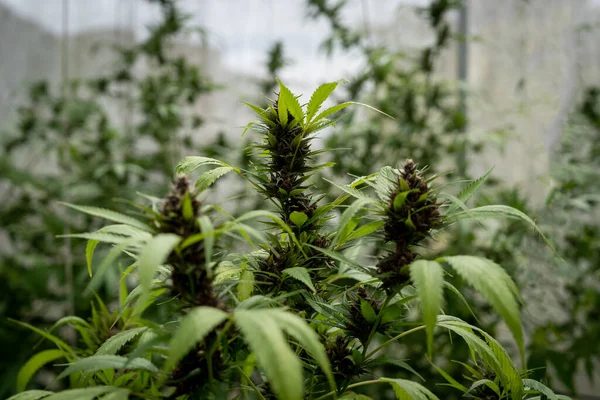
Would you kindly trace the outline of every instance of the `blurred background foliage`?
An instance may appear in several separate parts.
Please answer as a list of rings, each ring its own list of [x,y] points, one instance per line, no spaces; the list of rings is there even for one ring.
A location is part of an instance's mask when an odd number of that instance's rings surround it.
[[[10,318],[49,328],[62,317],[71,313],[90,319],[90,300],[81,295],[88,282],[84,242],[58,239],[56,235],[95,230],[93,219],[71,214],[57,205],[58,200],[114,208],[141,192],[156,195],[164,192],[178,160],[185,155],[206,155],[242,165],[252,160],[244,148],[250,139],[214,131],[210,140],[194,140],[207,116],[198,114],[196,104],[205,95],[223,90],[206,71],[173,49],[176,41],[191,31],[189,21],[174,0],[146,0],[160,7],[161,21],[150,27],[144,41],[110,47],[116,56],[114,64],[99,76],[69,79],[65,70],[61,86],[45,81],[31,83],[27,96],[18,109],[15,127],[2,132],[0,152],[0,226],[3,232],[0,259],[0,307],[3,317],[0,323],[0,398],[12,394],[17,371],[40,344],[36,336],[19,329]],[[552,188],[543,204],[532,204],[520,186],[490,178],[475,201],[479,205],[498,203],[512,206],[531,214],[556,246],[560,259],[553,256],[532,232],[515,223],[460,223],[422,250],[431,254],[473,254],[488,257],[506,268],[519,285],[527,305],[523,310],[528,340],[527,368],[534,369],[534,375],[562,388],[565,394],[578,394],[576,377],[585,374],[593,381],[600,356],[600,172],[600,88],[592,86],[581,90],[561,129],[561,140],[549,155],[551,167],[545,183]],[[397,165],[408,157],[438,173],[452,171],[442,179],[445,184],[470,178],[469,161],[498,144],[493,133],[476,140],[464,133],[470,124],[463,85],[435,74],[443,50],[468,40],[451,22],[464,5],[460,1],[434,0],[419,11],[435,35],[431,43],[414,51],[400,51],[376,43],[366,29],[355,29],[344,19],[345,1],[306,0],[306,14],[311,21],[328,24],[332,35],[322,38],[323,57],[346,52],[361,61],[361,71],[347,79],[346,92],[338,101],[362,101],[394,117],[394,121],[375,113],[353,112],[341,119],[334,130],[323,137],[322,146],[336,150],[325,154],[322,162],[335,162],[332,172],[339,180],[367,174],[385,165]],[[446,296],[448,312],[470,323],[480,322],[484,329],[510,344],[504,325],[458,278],[452,283],[472,301],[473,315],[459,297]],[[265,75],[251,83],[263,94],[262,104],[267,105],[276,87],[275,77],[303,61],[289,58],[284,41],[273,40],[265,58]],[[393,348],[412,363],[428,382],[443,382],[426,357],[424,337],[412,334]],[[446,336],[438,336],[434,364],[454,375],[469,358],[468,348]],[[237,211],[264,206],[263,199],[247,197],[239,182],[230,181],[217,187],[221,200]],[[108,304],[116,297],[118,269],[116,265],[96,292]],[[53,382],[50,367],[37,376],[40,388]],[[435,387],[436,394],[445,399],[456,398],[443,386]],[[402,376],[400,368],[385,370],[384,376]],[[113,118],[116,109],[125,120]],[[364,250],[377,257],[366,243]],[[375,398],[384,398],[382,393],[370,393]],[[70,341],[70,331],[60,332]]]
[[[125,201],[135,198],[137,192],[161,193],[172,179],[174,165],[188,152],[202,152],[199,147],[194,148],[189,133],[202,124],[202,116],[190,113],[189,108],[200,96],[218,89],[198,66],[190,64],[184,56],[174,54],[169,44],[185,30],[186,18],[172,1],[160,1],[163,21],[151,27],[147,40],[130,46],[114,46],[116,61],[112,69],[98,77],[65,81],[59,88],[45,81],[31,84],[26,102],[19,107],[16,129],[2,134],[0,177],[4,183],[0,213],[1,226],[6,235],[9,250],[0,255],[0,307],[3,317],[0,323],[0,397],[4,398],[14,386],[17,370],[30,356],[39,339],[18,329],[9,319],[25,321],[40,327],[50,328],[61,317],[74,314],[85,318],[90,315],[90,299],[81,296],[88,283],[85,241],[58,239],[57,236],[72,232],[85,232],[95,229],[92,218],[73,215],[56,203],[62,201],[119,209],[118,199]],[[120,271],[115,267],[107,274],[104,283],[96,291],[107,303],[116,298]],[[110,118],[110,107],[124,108],[129,115],[127,125]],[[134,72],[141,64],[150,72],[141,75]]]

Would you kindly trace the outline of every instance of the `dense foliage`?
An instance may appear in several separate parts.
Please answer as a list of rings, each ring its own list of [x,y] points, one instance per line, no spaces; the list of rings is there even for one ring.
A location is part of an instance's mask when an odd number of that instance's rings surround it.
[[[420,254],[419,247],[441,230],[463,219],[513,218],[537,228],[528,216],[511,207],[496,205],[467,209],[464,203],[483,185],[484,178],[472,182],[450,201],[442,201],[440,188],[411,159],[398,168],[388,167],[356,179],[349,185],[333,184],[340,190],[335,202],[323,201],[311,188],[311,175],[323,165],[315,165],[311,142],[319,131],[333,124],[329,116],[356,103],[348,102],[321,111],[322,104],[339,84],[330,82],[319,87],[304,106],[281,82],[277,99],[265,109],[251,105],[260,119],[247,127],[261,136],[254,146],[259,162],[241,168],[204,156],[187,156],[177,167],[178,174],[171,190],[164,199],[151,198],[151,205],[136,205],[131,216],[92,206],[66,204],[76,210],[115,222],[94,232],[70,234],[75,238],[87,238],[86,255],[92,277],[88,291],[124,253],[129,259],[119,281],[119,307],[110,310],[98,302],[90,322],[71,317],[61,322],[75,327],[79,334],[78,346],[71,346],[53,335],[21,322],[55,344],[57,348],[34,355],[21,371],[18,384],[22,390],[39,366],[64,358],[68,363],[57,379],[68,379],[70,389],[56,393],[41,390],[24,392],[11,399],[98,398],[190,398],[369,399],[359,393],[363,385],[386,384],[397,399],[437,399],[433,382],[418,383],[419,374],[408,363],[385,354],[386,346],[422,331],[431,362],[435,362],[435,338],[445,330],[468,343],[473,362],[462,371],[473,381],[438,370],[452,388],[479,398],[523,399],[538,395],[563,398],[517,369],[500,343],[479,327],[442,312],[445,293],[465,300],[451,283],[451,270],[480,292],[509,327],[523,357],[524,341],[519,309],[520,296],[512,279],[498,264],[484,258],[462,255],[427,259]],[[235,217],[197,197],[227,173],[237,173],[273,204],[274,211],[259,208]],[[372,259],[360,253],[360,243],[366,240],[385,250],[385,256]],[[94,261],[94,252],[100,241],[114,245],[100,263]],[[393,377],[383,377],[373,373],[385,363],[399,368]],[[222,236],[239,238],[241,250],[220,246]],[[192,184],[186,174],[210,165]],[[264,229],[255,228],[254,220],[264,223]]]
[[[331,94],[337,83],[323,85],[302,109],[282,87],[279,98],[257,103],[259,142],[242,152],[221,133],[215,143],[199,149],[182,132],[202,125],[202,117],[186,113],[200,95],[215,88],[199,69],[173,53],[172,41],[183,31],[186,20],[173,1],[159,0],[164,19],[141,44],[117,48],[118,63],[105,76],[71,81],[61,93],[44,81],[31,87],[28,103],[20,109],[18,130],[3,139],[0,175],[8,184],[0,217],[13,251],[0,253],[2,314],[38,331],[32,334],[4,318],[1,323],[0,398],[29,387],[90,389],[60,392],[50,398],[95,396],[143,398],[193,396],[268,398],[299,387],[284,387],[299,362],[290,361],[290,370],[273,371],[274,360],[291,360],[290,347],[299,358],[306,398],[325,398],[333,381],[341,398],[365,400],[357,394],[340,395],[347,389],[378,399],[405,395],[427,399],[414,378],[441,399],[460,398],[469,388],[481,398],[517,398],[520,388],[509,386],[493,360],[473,365],[473,347],[483,359],[490,352],[471,336],[431,335],[433,324],[448,331],[460,326],[485,341],[510,379],[514,372],[492,339],[507,325],[517,341],[501,343],[511,356],[524,355],[530,378],[577,392],[575,378],[582,369],[591,377],[600,351],[596,344],[598,299],[598,139],[600,115],[598,89],[590,88],[565,128],[563,146],[552,156],[554,188],[544,209],[533,209],[517,189],[496,188],[473,194],[485,182],[489,188],[495,183],[489,172],[460,191],[447,178],[468,179],[465,153],[477,151],[483,143],[469,143],[462,134],[468,122],[458,89],[435,74],[437,58],[455,37],[446,18],[461,2],[437,0],[422,10],[436,36],[431,45],[413,54],[392,51],[363,32],[344,25],[342,1],[307,0],[309,16],[328,20],[333,32],[323,45],[330,52],[336,47],[362,55],[365,66],[336,98],[366,101],[385,113],[351,111],[338,119],[349,104],[340,104],[319,120],[315,105]],[[511,300],[494,291],[498,264],[511,276],[528,304],[558,302],[567,313],[541,321],[519,301],[517,306],[527,316],[521,329]],[[149,204],[136,204],[130,218],[98,209],[79,209],[110,219],[118,218],[118,224],[100,229],[98,219],[56,205],[56,200],[124,212],[137,192],[162,194],[183,149],[205,156],[187,158],[179,167],[174,186],[163,199],[145,196]],[[205,205],[209,187],[225,174],[250,183],[256,190],[230,183],[238,199],[233,217],[217,205]],[[262,92],[270,96],[279,86],[274,78],[288,64],[281,41],[275,43],[267,56],[268,78],[259,82]],[[544,249],[538,235],[523,227],[524,213],[535,215],[541,230],[553,238],[560,260]],[[264,332],[256,320],[277,332],[259,339],[277,343],[282,352],[261,348],[247,331]],[[22,153],[39,147],[53,168],[35,168],[40,156],[23,165]],[[324,139],[326,151],[313,148],[312,137],[335,121],[338,127]],[[122,127],[110,105],[115,103],[131,117]],[[492,226],[473,219],[501,215],[508,218]],[[75,232],[89,240],[56,241],[56,236]],[[429,288],[441,282],[445,295],[442,304]],[[134,71],[139,65],[150,65],[152,73],[139,77]],[[56,381],[65,360],[75,366]],[[481,267],[486,269],[485,279],[471,280]],[[521,380],[530,387],[551,393],[533,381]],[[433,175],[448,167],[459,175]],[[50,393],[23,392],[22,396],[44,397]],[[534,272],[524,264],[532,260],[541,267]],[[458,320],[434,317],[442,310]],[[245,323],[242,310],[257,311]],[[496,207],[494,203],[508,204],[519,211]],[[138,146],[151,141],[156,152]],[[217,167],[191,179],[208,165]],[[208,326],[206,331],[192,332],[196,326]],[[34,350],[35,356],[16,374]],[[381,377],[403,378],[394,383]],[[467,212],[467,199],[476,207]],[[96,372],[91,364],[107,367]],[[280,113],[280,101],[289,111]]]
[[[82,295],[87,282],[85,244],[77,241],[58,243],[55,237],[72,231],[91,230],[99,227],[91,218],[73,215],[55,204],[60,200],[105,207],[115,207],[114,198],[133,199],[137,190],[153,192],[167,184],[172,175],[172,166],[181,156],[182,148],[196,148],[188,132],[202,124],[202,118],[187,111],[204,94],[216,88],[199,68],[174,51],[173,42],[184,30],[186,19],[172,1],[160,1],[162,20],[149,28],[149,35],[143,42],[114,48],[114,66],[97,76],[68,80],[60,89],[45,81],[32,84],[26,102],[18,110],[16,130],[2,134],[0,153],[0,178],[2,182],[0,224],[8,244],[0,252],[0,311],[4,317],[0,322],[0,398],[12,392],[19,364],[24,363],[39,338],[16,335],[14,325],[5,318],[20,319],[48,329],[61,317],[71,314],[90,316],[89,298]],[[114,299],[112,289],[119,278],[117,270],[111,270],[95,290],[107,303]],[[147,68],[148,73],[138,74],[140,67]]]
[[[556,288],[551,295],[562,306],[563,316],[545,319],[536,323],[532,333],[528,366],[532,368],[554,368],[556,379],[574,393],[578,392],[575,380],[577,374],[583,370],[592,383],[594,379],[594,363],[600,359],[600,348],[596,339],[600,330],[598,323],[598,312],[600,304],[598,269],[600,265],[600,189],[598,178],[600,171],[600,149],[598,140],[600,136],[600,89],[590,86],[584,91],[582,99],[566,123],[561,145],[554,156],[552,168],[553,188],[547,199],[547,206],[542,215],[544,228],[555,236],[559,252],[564,261],[557,264],[547,260],[548,265],[554,266],[554,279],[540,278],[542,284],[548,284]]]

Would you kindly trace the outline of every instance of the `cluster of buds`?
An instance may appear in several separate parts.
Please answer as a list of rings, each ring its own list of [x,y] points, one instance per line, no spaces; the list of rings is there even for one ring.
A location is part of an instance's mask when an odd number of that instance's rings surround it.
[[[213,379],[219,379],[222,368],[223,360],[220,351],[215,351],[211,359],[211,366],[209,366],[209,359],[206,353],[208,347],[206,343],[213,343],[217,336],[213,330],[205,339],[204,343],[200,343],[181,360],[171,374],[171,381],[175,386],[175,392],[169,397],[172,399],[177,399],[186,394],[195,393],[210,381],[209,369],[212,367]]]
[[[288,112],[288,121],[284,125],[280,120],[278,110],[278,102],[276,99],[270,113],[266,115],[270,122],[265,127],[264,144],[259,147],[268,152],[270,158],[267,167],[269,179],[264,185],[264,194],[270,198],[275,199],[280,203],[282,219],[292,227],[298,226],[289,218],[292,213],[303,213],[309,221],[318,205],[307,192],[304,184],[312,168],[306,163],[311,159],[310,138],[306,136],[302,127],[296,123],[292,114]],[[307,226],[302,226],[303,230],[311,229]]]
[[[330,362],[333,374],[336,381],[339,382],[356,375],[357,371],[357,368],[352,358],[352,352],[350,346],[352,338],[344,335],[338,335],[333,338],[329,338],[325,339],[325,348],[327,357]]]
[[[177,297],[186,307],[207,306],[225,309],[225,304],[214,294],[212,281],[206,262],[204,242],[199,241],[178,252],[172,252],[167,261],[171,268],[171,294]],[[179,176],[164,201],[161,215],[157,219],[158,230],[162,233],[173,233],[185,239],[202,232],[197,218],[202,217],[201,202],[195,198],[189,178],[183,176]],[[216,339],[217,335],[214,330],[208,335],[203,343],[199,344],[182,359],[172,373],[170,381],[175,385],[176,389],[171,398],[178,398],[182,395],[195,392],[209,381],[209,362],[206,351]],[[222,353],[216,349],[212,354],[210,362],[215,371],[220,371],[218,367],[222,361]],[[213,379],[219,378],[213,375]]]
[[[203,241],[198,241],[178,253],[174,252],[169,256],[168,263],[172,268],[171,275],[171,292],[187,305],[192,306],[208,306],[222,308],[223,304],[213,293],[212,281],[207,268]],[[201,202],[194,197],[188,177],[179,176],[164,202],[161,218],[158,222],[160,233],[173,233],[185,239],[193,235],[202,233],[198,220],[201,213]]]
[[[281,217],[300,238],[306,243],[321,247],[328,242],[326,238],[318,233],[320,222],[312,220],[317,207],[317,202],[309,192],[305,184],[313,169],[309,164],[313,154],[310,147],[311,137],[307,137],[302,126],[295,121],[294,116],[288,112],[287,122],[283,123],[280,119],[277,99],[268,110],[262,115],[263,122],[264,142],[257,147],[264,151],[268,154],[268,161],[264,166],[264,173],[267,178],[261,184],[261,190],[264,195],[278,203]],[[277,244],[269,249],[269,254],[266,259],[259,261],[260,269],[268,273],[271,277],[280,276],[283,270],[290,267],[303,266],[310,270],[326,265],[330,260],[325,258],[322,254],[311,250],[306,250],[304,255],[292,246]]]
[[[429,188],[427,182],[421,175],[413,161],[409,159],[405,163],[390,194],[385,214],[384,234],[386,242],[391,242],[395,244],[395,250],[380,260],[377,266],[380,275],[384,284],[388,289],[394,287],[401,286],[409,280],[408,265],[417,257],[412,249],[429,236],[432,230],[440,226],[441,222],[441,215],[435,194]]]
[[[373,294],[369,293],[365,288],[361,286],[358,289],[354,298],[351,298],[348,302],[348,317],[346,323],[345,329],[349,335],[358,339],[363,343],[367,341],[374,323],[375,316],[380,313],[382,306],[382,301],[375,298]]]

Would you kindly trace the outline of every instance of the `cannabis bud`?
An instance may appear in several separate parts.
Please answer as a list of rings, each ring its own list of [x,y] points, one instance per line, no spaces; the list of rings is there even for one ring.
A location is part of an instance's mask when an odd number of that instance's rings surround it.
[[[301,122],[289,110],[282,113],[280,108],[282,98],[279,96],[266,111],[261,112],[261,129],[264,143],[257,146],[265,160],[260,169],[261,175],[259,186],[263,195],[272,200],[278,205],[281,218],[299,238],[303,242],[319,247],[326,247],[329,243],[327,238],[319,233],[320,225],[324,224],[324,219],[314,218],[318,200],[309,192],[306,182],[315,169],[310,162],[315,154],[310,145],[313,137],[306,132]],[[299,283],[293,280],[283,281],[281,271],[294,267],[304,267],[312,274],[331,265],[332,261],[321,253],[312,249],[301,251],[295,246],[274,241],[268,249],[268,256],[258,261],[260,274],[264,277],[262,288],[267,292],[273,289],[287,291],[291,291]]]
[[[199,240],[177,253],[173,252],[168,259],[168,264],[172,266],[171,277],[171,292],[189,306],[199,306],[203,305],[222,308],[222,303],[213,293],[212,281],[206,263],[204,244],[203,240]],[[198,218],[202,216],[201,205],[200,201],[195,198],[189,179],[184,176],[178,176],[170,192],[164,200],[162,215],[157,222],[161,233],[173,233],[179,235],[183,240],[202,233]]]
[[[375,298],[373,294],[368,291],[363,287],[359,287],[355,296],[348,301],[348,315],[345,328],[350,335],[357,338],[363,343],[368,339],[372,327],[378,314],[380,313],[382,305],[381,301]]]
[[[427,182],[418,170],[413,160],[409,159],[404,164],[403,168],[399,172],[398,177],[389,196],[385,213],[384,235],[386,241],[395,243],[395,250],[379,261],[377,267],[384,283],[388,288],[406,283],[409,279],[408,265],[418,256],[410,249],[429,236],[431,231],[441,225],[441,216],[435,193],[429,188]]]
[[[352,339],[353,338],[342,335],[337,335],[334,339],[327,338],[325,344],[325,349],[327,357],[331,364],[332,371],[337,380],[342,380],[349,376],[353,376],[357,372],[357,368],[353,361],[351,350],[349,346]]]
[[[267,165],[269,179],[264,186],[264,192],[269,198],[277,199],[280,205],[283,219],[292,227],[297,225],[291,219],[292,213],[303,213],[309,220],[317,207],[311,196],[306,190],[305,182],[313,168],[307,164],[312,154],[310,147],[311,138],[306,136],[303,128],[296,123],[292,114],[288,112],[287,120],[284,124],[280,119],[278,107],[278,99],[273,104],[270,113],[265,116],[271,122],[265,126],[264,145],[260,147],[267,151],[270,159]],[[305,231],[309,226],[304,226]]]

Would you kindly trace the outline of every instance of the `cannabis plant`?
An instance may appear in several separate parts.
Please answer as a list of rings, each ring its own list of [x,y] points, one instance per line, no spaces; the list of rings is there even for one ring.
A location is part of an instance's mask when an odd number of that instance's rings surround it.
[[[182,133],[201,124],[201,118],[186,111],[203,95],[215,87],[201,70],[173,52],[173,41],[186,27],[186,18],[175,5],[174,1],[161,1],[162,20],[150,27],[147,39],[139,43],[115,46],[115,65],[105,70],[98,76],[70,79],[60,88],[45,81],[32,84],[26,100],[18,109],[14,131],[3,133],[0,142],[0,174],[2,207],[0,211],[1,231],[8,245],[0,252],[0,311],[3,316],[27,321],[41,327],[49,328],[60,317],[71,314],[86,317],[90,315],[89,298],[82,296],[87,280],[84,252],[85,244],[79,241],[56,243],[55,236],[72,231],[94,230],[99,226],[92,218],[65,212],[64,207],[56,207],[58,199],[103,207],[114,206],[113,199],[117,197],[130,200],[137,190],[152,192],[165,185],[172,178],[172,167],[183,155],[179,153],[183,147],[194,148],[190,138]],[[20,337],[14,333],[14,326],[4,318],[0,323],[0,340],[3,344],[0,360],[0,399],[14,392],[13,382],[18,371],[16,366],[27,359],[26,352],[38,341],[36,337]],[[96,289],[98,294],[109,303],[112,299],[112,286],[119,280],[118,271],[110,270]],[[142,63],[152,72],[143,75],[134,73]],[[126,115],[126,120],[121,120],[122,113],[110,108],[115,103]]]
[[[600,263],[600,187],[598,179],[600,168],[600,88],[590,87],[584,91],[582,100],[571,114],[565,126],[562,140],[552,159],[551,177],[553,182],[553,189],[547,199],[547,205],[541,222],[547,231],[553,233],[557,243],[557,249],[563,260],[558,265],[552,260],[541,259],[554,273],[553,287],[559,288],[552,295],[564,309],[564,317],[541,320],[534,326],[528,364],[532,368],[545,368],[552,367],[555,372],[554,378],[572,392],[578,393],[575,377],[582,367],[590,381],[595,383],[594,365],[600,358],[600,348],[596,339],[599,333],[598,312],[600,304],[598,270]],[[564,350],[556,351],[557,346]]]
[[[335,122],[328,117],[356,103],[348,102],[322,110],[323,103],[339,84],[335,82],[321,85],[305,104],[280,82],[278,97],[266,108],[250,105],[259,118],[246,128],[258,136],[253,148],[259,161],[242,167],[204,156],[187,156],[178,166],[174,184],[164,199],[146,196],[151,204],[137,204],[130,216],[98,207],[65,204],[75,210],[114,222],[94,232],[70,234],[73,239],[87,239],[86,256],[89,262],[90,292],[107,271],[123,265],[118,289],[120,306],[111,310],[97,301],[91,321],[70,318],[59,322],[76,327],[81,340],[75,347],[38,328],[21,322],[55,344],[56,348],[34,355],[21,370],[18,387],[23,390],[38,367],[51,361],[63,364],[57,380],[69,384],[66,391],[29,390],[10,399],[123,398],[220,399],[370,399],[360,392],[369,385],[382,385],[397,399],[437,399],[435,381],[422,382],[410,362],[389,356],[388,347],[410,336],[419,336],[426,345],[428,358],[452,388],[478,399],[563,398],[517,369],[503,346],[483,329],[443,312],[446,294],[464,299],[452,284],[454,273],[478,290],[508,326],[523,358],[524,342],[519,309],[521,300],[515,284],[501,266],[487,259],[466,255],[425,258],[419,249],[441,231],[460,220],[505,217],[518,219],[538,229],[530,218],[514,208],[498,205],[468,209],[465,204],[484,182],[478,179],[465,187],[458,197],[443,197],[435,176],[428,176],[427,169],[410,159],[354,179],[350,185],[334,183],[337,198],[329,203],[315,189],[311,178],[318,169],[329,167],[313,163],[319,152],[311,146],[317,133]],[[272,209],[257,209],[236,216],[203,201],[204,193],[220,178],[235,172],[272,204]],[[469,345],[472,364],[464,364],[464,376],[449,376],[436,362],[436,340],[440,334],[451,334]],[[362,251],[362,243],[377,244],[384,255],[373,259]],[[94,259],[94,251],[101,242],[113,245],[102,261]],[[397,367],[386,377],[375,373],[382,364]],[[236,238],[238,246],[223,246],[223,238]],[[200,169],[200,175],[193,179],[190,174]],[[130,291],[127,282],[131,280],[135,287]]]

